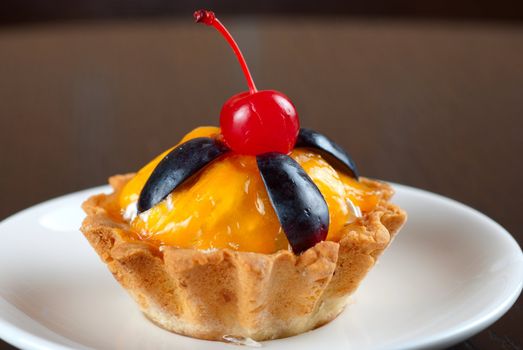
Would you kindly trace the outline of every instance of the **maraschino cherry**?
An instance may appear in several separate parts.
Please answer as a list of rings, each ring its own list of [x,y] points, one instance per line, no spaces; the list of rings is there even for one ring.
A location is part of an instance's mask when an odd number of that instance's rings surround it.
[[[241,66],[250,90],[233,96],[223,105],[220,116],[220,126],[225,143],[236,153],[252,155],[257,155],[269,152],[276,152],[287,154],[293,149],[300,129],[298,116],[294,106],[287,96],[280,92],[272,90],[266,90],[258,91],[255,85],[244,58],[238,46],[228,31],[216,17],[212,11],[204,10],[199,10],[194,13],[194,17],[197,23],[202,23],[215,27],[223,36],[231,46]]]

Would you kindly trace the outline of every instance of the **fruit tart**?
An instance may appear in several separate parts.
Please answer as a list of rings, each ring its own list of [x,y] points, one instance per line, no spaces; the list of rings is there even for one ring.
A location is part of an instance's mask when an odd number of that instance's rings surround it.
[[[220,127],[200,127],[190,132],[176,145],[158,156],[135,174],[115,175],[108,180],[114,192],[90,197],[82,204],[86,215],[81,230],[115,277],[134,299],[144,314],[154,323],[168,330],[197,338],[215,340],[242,339],[264,340],[285,337],[311,330],[332,320],[342,311],[348,299],[405,222],[406,213],[389,201],[394,192],[388,184],[359,176],[356,166],[349,154],[327,137],[315,131],[300,127],[296,108],[284,94],[271,90],[258,91],[240,51],[230,34],[211,11],[195,11],[195,21],[215,27],[228,41],[238,58],[250,90],[234,96],[225,103],[220,114]]]

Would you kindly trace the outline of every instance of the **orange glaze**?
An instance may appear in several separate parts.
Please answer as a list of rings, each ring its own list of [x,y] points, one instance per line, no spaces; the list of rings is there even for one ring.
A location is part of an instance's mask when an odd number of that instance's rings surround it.
[[[257,167],[255,157],[235,154],[229,154],[213,162],[170,194],[166,199],[146,212],[134,217],[130,224],[140,238],[178,247],[204,249],[221,248],[264,253],[271,253],[281,249],[288,249],[288,243],[272,207]],[[321,191],[329,207],[330,223],[327,240],[339,240],[347,222],[355,217],[346,202],[347,197],[364,212],[373,210],[382,194],[334,169],[319,155],[308,150],[295,149],[290,154],[304,169]],[[135,206],[142,188],[159,161],[165,157],[172,148],[160,155],[144,167],[128,182],[119,195],[119,205],[122,214]],[[200,127],[187,134],[180,143],[196,137],[219,137],[220,129],[215,127]]]

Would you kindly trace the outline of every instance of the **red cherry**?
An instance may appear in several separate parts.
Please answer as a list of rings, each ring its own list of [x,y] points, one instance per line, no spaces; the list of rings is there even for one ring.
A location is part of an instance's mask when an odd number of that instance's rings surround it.
[[[225,142],[233,151],[242,154],[256,155],[269,152],[289,153],[293,148],[299,132],[299,121],[296,109],[288,97],[281,93],[273,90],[258,91],[255,85],[244,58],[238,46],[230,34],[212,11],[199,10],[194,13],[196,22],[214,26],[221,33],[230,45],[238,59],[249,86],[249,91],[238,94],[232,97],[223,105],[220,115],[220,125]]]
[[[273,90],[265,90],[254,93],[244,92],[232,97],[223,105],[220,116],[220,126],[225,141],[230,148],[237,153],[255,155],[270,152],[278,152],[286,154],[293,149],[299,130],[299,120],[294,106],[284,94]]]

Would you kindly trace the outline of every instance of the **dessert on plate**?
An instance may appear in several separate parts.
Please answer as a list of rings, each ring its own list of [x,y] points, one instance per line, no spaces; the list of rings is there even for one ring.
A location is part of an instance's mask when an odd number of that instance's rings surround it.
[[[285,337],[311,330],[332,320],[342,311],[348,299],[405,222],[406,212],[389,202],[394,190],[387,184],[359,176],[356,166],[348,153],[327,137],[315,131],[300,127],[296,109],[287,96],[274,90],[257,90],[240,50],[226,29],[210,10],[195,11],[195,21],[215,27],[228,41],[238,58],[249,85],[249,91],[234,96],[225,103],[220,114],[220,127],[200,127],[188,133],[178,144],[162,153],[136,173],[110,177],[113,193],[92,196],[84,202],[83,208],[87,215],[80,229],[115,277],[137,302],[142,312],[153,322],[170,331],[202,339],[221,340],[249,338],[263,340]]]

